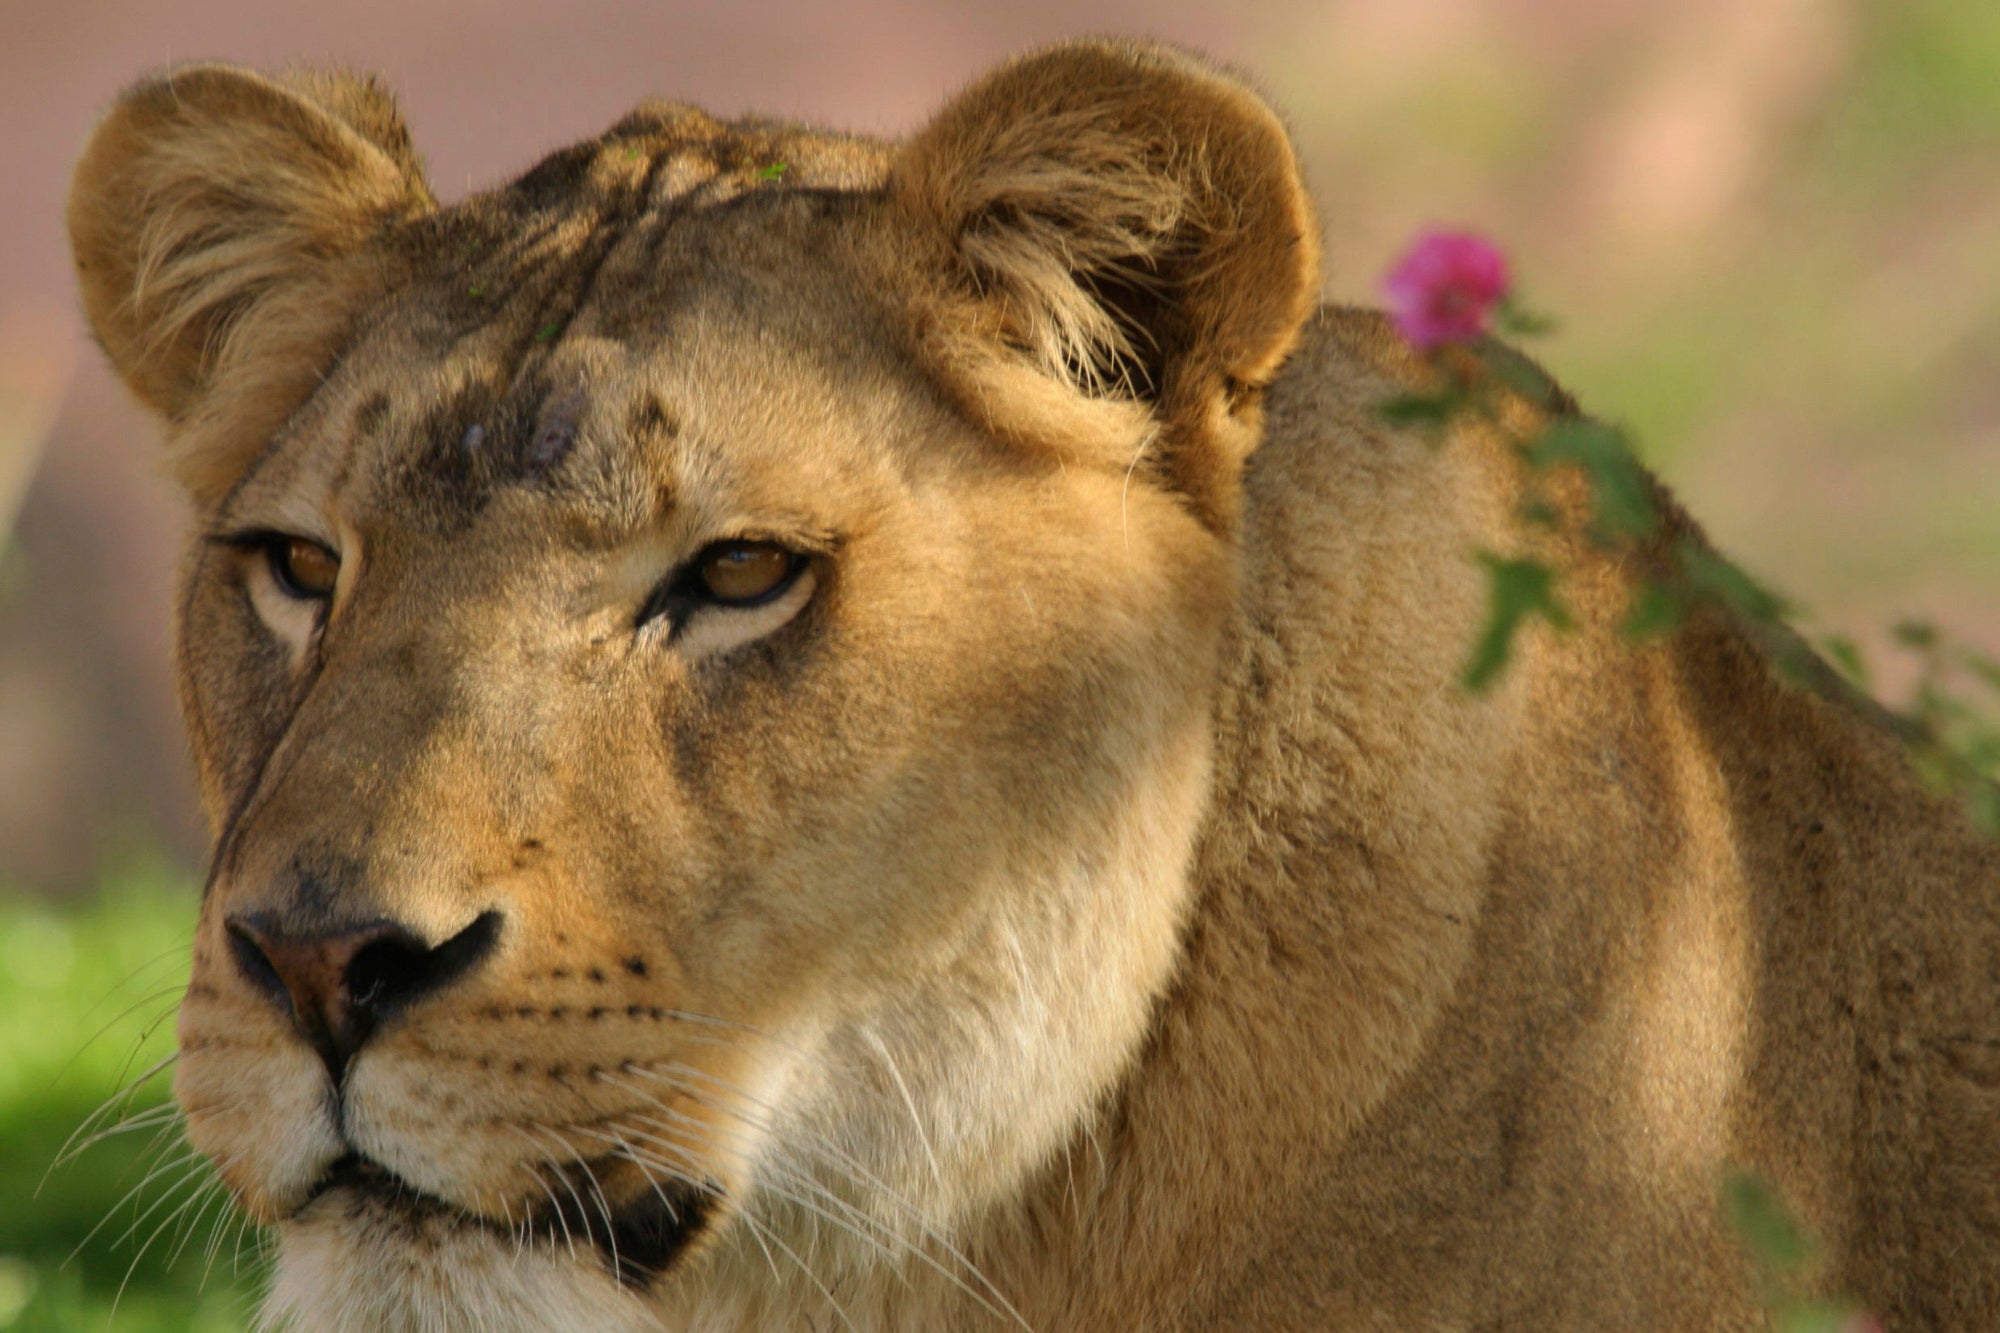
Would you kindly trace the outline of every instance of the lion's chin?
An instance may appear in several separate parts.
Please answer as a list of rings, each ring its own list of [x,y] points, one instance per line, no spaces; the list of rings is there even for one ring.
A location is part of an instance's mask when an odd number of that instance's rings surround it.
[[[611,1209],[584,1192],[509,1225],[478,1217],[413,1188],[372,1163],[349,1157],[332,1168],[304,1207],[278,1228],[279,1260],[265,1312],[268,1327],[309,1331],[475,1328],[483,1330],[633,1330],[658,1326],[645,1307],[644,1290],[697,1236],[707,1218],[709,1194],[653,1192]]]

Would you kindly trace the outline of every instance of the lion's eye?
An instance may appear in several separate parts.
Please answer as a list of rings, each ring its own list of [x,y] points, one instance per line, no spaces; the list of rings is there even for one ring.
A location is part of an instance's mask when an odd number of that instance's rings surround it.
[[[327,600],[335,590],[339,569],[339,558],[324,546],[305,538],[274,536],[264,547],[266,561],[274,581],[285,594],[298,600]]]
[[[702,590],[716,603],[736,607],[753,606],[773,597],[789,585],[802,563],[799,556],[770,542],[728,542],[709,547],[698,558],[694,568]]]
[[[710,544],[656,588],[641,609],[636,622],[640,628],[662,618],[672,624],[675,635],[703,609],[750,610],[779,603],[798,585],[813,563],[808,557],[775,542],[759,540],[732,540]]]

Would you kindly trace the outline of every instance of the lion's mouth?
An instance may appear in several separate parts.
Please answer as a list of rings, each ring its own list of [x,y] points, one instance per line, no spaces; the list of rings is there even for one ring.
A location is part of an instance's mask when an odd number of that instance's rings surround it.
[[[588,1247],[619,1282],[641,1289],[667,1270],[709,1223],[721,1191],[718,1185],[700,1187],[680,1181],[652,1182],[624,1203],[612,1203],[602,1181],[612,1163],[576,1162],[550,1181],[549,1200],[513,1224],[476,1215],[419,1189],[373,1160],[351,1153],[337,1160],[315,1185],[301,1211],[330,1195],[341,1194],[357,1205],[368,1205],[412,1221],[433,1220],[480,1230],[519,1243],[534,1241],[580,1253]]]

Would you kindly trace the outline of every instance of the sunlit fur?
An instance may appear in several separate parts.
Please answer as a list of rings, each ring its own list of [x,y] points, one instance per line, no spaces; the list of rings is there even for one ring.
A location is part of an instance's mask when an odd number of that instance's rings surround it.
[[[143,82],[113,109],[79,165],[69,216],[86,309],[115,367],[162,417],[198,523],[181,590],[179,665],[192,745],[217,836],[174,1073],[191,1140],[280,1249],[268,1322],[304,1330],[1760,1328],[1760,1293],[1716,1203],[1726,1168],[1761,1172],[1822,1240],[1814,1285],[1864,1300],[1896,1327],[1990,1328],[2000,1307],[2000,854],[1919,782],[1861,705],[1781,677],[1760,632],[1712,612],[1643,647],[1618,632],[1648,563],[1696,531],[1663,494],[1662,545],[1621,556],[1546,534],[1576,630],[1529,634],[1498,691],[1474,698],[1456,683],[1485,608],[1477,550],[1519,550],[1517,435],[1543,423],[1525,402],[1436,440],[1385,425],[1379,406],[1438,377],[1372,314],[1317,306],[1317,231],[1277,117],[1235,77],[1163,47],[1079,42],[1007,64],[896,146],[654,103],[497,192],[439,207],[388,99],[367,81],[198,67]],[[302,932],[388,918],[435,945],[489,911],[505,920],[491,957],[381,1026],[332,1090],[324,1066],[230,956],[225,922],[255,912]],[[777,541],[810,565],[769,605],[645,620],[653,593],[715,541]],[[705,1222],[663,1271],[617,1281],[611,1254],[564,1223],[695,1197]],[[313,538],[342,562],[332,599],[288,602],[241,546],[269,530]],[[414,1209],[320,1179],[352,1151],[426,1196]]]

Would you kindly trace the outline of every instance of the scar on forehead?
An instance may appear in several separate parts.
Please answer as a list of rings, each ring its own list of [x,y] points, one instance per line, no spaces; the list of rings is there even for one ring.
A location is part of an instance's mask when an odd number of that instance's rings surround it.
[[[545,476],[560,466],[574,448],[590,398],[585,385],[573,383],[548,393],[524,436],[502,429],[503,436],[512,436],[513,443],[494,456],[493,427],[485,420],[470,420],[459,431],[457,455],[468,465],[490,455],[497,462],[509,455],[518,479],[532,481]],[[652,392],[641,394],[632,405],[625,421],[626,437],[635,444],[669,441],[680,435],[682,421]]]

